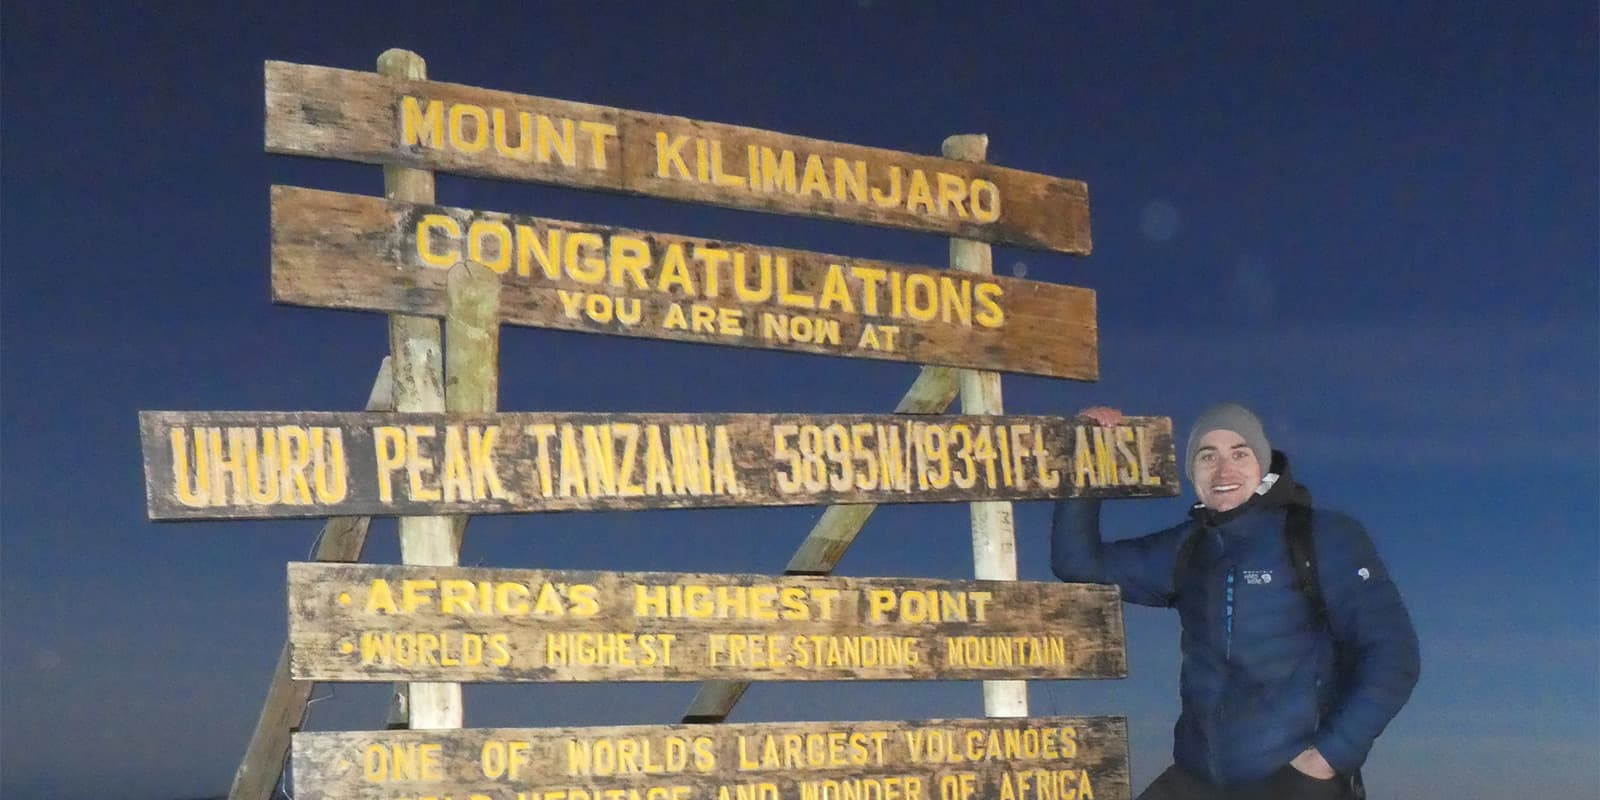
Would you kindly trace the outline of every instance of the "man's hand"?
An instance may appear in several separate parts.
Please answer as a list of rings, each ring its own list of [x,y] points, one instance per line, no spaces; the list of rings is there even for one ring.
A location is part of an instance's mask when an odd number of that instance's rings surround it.
[[[1313,747],[1307,749],[1294,758],[1290,765],[1300,772],[1314,778],[1321,780],[1330,780],[1336,776],[1336,772],[1324,758],[1318,750]]]
[[[1125,418],[1123,413],[1117,409],[1104,406],[1095,406],[1080,410],[1076,416],[1089,418],[1102,427],[1110,427],[1121,425]]]

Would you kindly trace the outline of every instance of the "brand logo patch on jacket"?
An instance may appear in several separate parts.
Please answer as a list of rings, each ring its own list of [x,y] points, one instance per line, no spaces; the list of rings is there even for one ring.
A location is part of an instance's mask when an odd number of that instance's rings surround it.
[[[1269,584],[1273,582],[1273,573],[1269,570],[1246,570],[1242,572],[1245,584],[1254,586]]]

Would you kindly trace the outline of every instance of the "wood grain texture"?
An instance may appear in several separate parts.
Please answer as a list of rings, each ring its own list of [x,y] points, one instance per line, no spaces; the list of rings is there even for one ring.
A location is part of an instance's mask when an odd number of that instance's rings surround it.
[[[607,334],[979,368],[1087,380],[1099,378],[1095,293],[1083,288],[988,275],[966,276],[943,270],[587,224],[417,204],[283,186],[272,188],[272,282],[274,300],[294,305],[443,316],[448,268],[465,259],[485,263],[502,277],[501,319],[508,324]]]
[[[332,68],[268,61],[264,70],[266,118],[265,145],[269,152],[396,165],[476,176],[607,190],[774,213],[809,216],[929,232],[1082,255],[1092,249],[1086,184],[997,166],[812,139],[757,129],[425,80],[408,80]]]
[[[1126,669],[1120,599],[1116,587],[1084,584],[906,579],[530,570],[295,563],[287,568],[292,675],[299,680],[381,681],[547,682],[745,680],[930,680],[1008,678],[1048,679],[1125,677]]]
[[[297,799],[386,800],[402,797],[449,797],[458,800],[917,800],[1003,798],[1010,800],[1127,800],[1130,795],[1125,718],[1118,717],[1045,717],[1018,719],[631,726],[627,727],[311,733],[295,735],[293,763]]]
[[[149,517],[155,520],[378,515],[476,514],[550,511],[1105,497],[1171,496],[1178,492],[1170,419],[1134,416],[1118,428],[1099,428],[1087,420],[1020,416],[986,417],[865,415],[532,413],[510,414],[383,414],[336,412],[146,412],[140,414]]]

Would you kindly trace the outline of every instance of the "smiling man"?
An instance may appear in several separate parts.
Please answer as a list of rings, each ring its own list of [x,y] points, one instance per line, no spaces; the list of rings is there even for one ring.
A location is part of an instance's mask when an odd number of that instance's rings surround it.
[[[1359,772],[1375,739],[1408,699],[1420,671],[1417,640],[1404,604],[1365,531],[1355,520],[1338,512],[1311,508],[1309,492],[1290,477],[1286,456],[1271,449],[1259,419],[1243,406],[1222,403],[1203,412],[1188,438],[1185,464],[1199,500],[1186,521],[1163,531],[1132,539],[1102,542],[1099,500],[1064,500],[1057,504],[1052,524],[1051,567],[1061,580],[1116,584],[1126,602],[1177,609],[1182,625],[1181,713],[1174,731],[1174,763],[1140,795],[1140,800],[1287,800],[1364,797]],[[1121,412],[1099,406],[1079,413],[1103,426],[1120,424]]]

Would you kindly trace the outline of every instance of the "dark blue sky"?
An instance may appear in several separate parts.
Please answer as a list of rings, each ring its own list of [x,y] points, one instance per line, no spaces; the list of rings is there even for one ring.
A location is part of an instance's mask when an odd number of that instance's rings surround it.
[[[1256,407],[1319,499],[1366,522],[1406,596],[1423,642],[1423,681],[1368,763],[1375,797],[1595,797],[1600,787],[1600,318],[1597,240],[1597,19],[1593,3],[1403,3],[1306,11],[1271,1],[1175,12],[1165,3],[911,3],[257,4],[257,9],[188,14],[16,0],[4,5],[0,377],[0,601],[0,794],[169,798],[226,791],[284,634],[283,562],[305,557],[317,526],[309,522],[153,524],[145,521],[136,424],[138,409],[357,409],[387,344],[381,315],[274,307],[268,296],[267,195],[272,183],[381,195],[379,168],[263,153],[261,63],[268,58],[362,70],[391,45],[421,52],[436,79],[928,153],[950,132],[988,132],[992,162],[1088,181],[1096,249],[1087,259],[997,247],[996,271],[1098,290],[1103,380],[1096,384],[1008,376],[1008,411],[1065,414],[1098,402],[1173,418],[1181,430],[1211,401],[1234,398]],[[504,410],[887,412],[915,373],[904,365],[507,328],[502,342]],[[818,512],[808,509],[484,517],[470,527],[464,563],[562,568],[777,572]],[[440,177],[439,202],[917,263],[945,264],[946,242],[932,236],[527,185]],[[1128,715],[1136,789],[1167,764],[1176,709],[1176,620],[1164,611],[1129,608],[1129,679],[1032,684],[1034,712]],[[693,685],[469,687],[469,725],[621,724],[675,721]],[[976,684],[758,685],[734,715],[743,720],[915,718],[982,714]],[[926,506],[882,509],[839,569],[849,575],[968,576],[971,566],[964,507]],[[311,727],[360,730],[382,724],[384,687],[343,685],[320,688]],[[1047,579],[1047,502],[1017,506],[1022,576]],[[1113,537],[1171,524],[1186,500],[1124,501],[1107,514]],[[376,526],[368,559],[397,561],[391,522]]]

